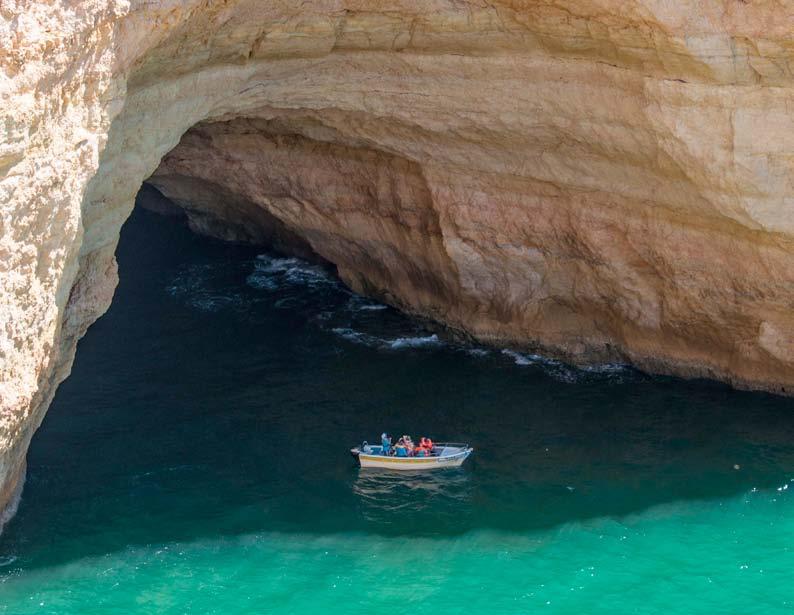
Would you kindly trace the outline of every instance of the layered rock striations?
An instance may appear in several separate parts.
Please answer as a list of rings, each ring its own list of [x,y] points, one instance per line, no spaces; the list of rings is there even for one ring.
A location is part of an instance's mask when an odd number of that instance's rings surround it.
[[[16,0],[0,5],[0,468],[0,502],[10,499],[24,470],[25,450],[59,382],[68,374],[78,338],[109,305],[116,282],[114,247],[139,187],[147,179],[186,208],[195,229],[230,238],[273,242],[331,260],[350,285],[493,343],[535,347],[577,361],[620,359],[659,372],[716,377],[743,386],[786,392],[794,385],[794,106],[794,7],[775,1],[710,0],[673,3],[657,0],[415,1],[331,0],[312,3],[196,0],[43,2]]]

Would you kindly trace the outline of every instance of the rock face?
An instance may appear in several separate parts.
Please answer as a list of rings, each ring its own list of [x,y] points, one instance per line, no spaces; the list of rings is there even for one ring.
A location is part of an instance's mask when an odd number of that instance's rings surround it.
[[[331,260],[352,286],[492,342],[536,347],[577,361],[619,359],[659,372],[716,377],[738,385],[787,392],[794,386],[794,41],[794,5],[770,1],[462,0],[320,0],[310,3],[250,0],[89,0],[54,3],[12,0],[0,7],[0,504],[17,491],[29,442],[59,382],[68,374],[77,340],[109,304],[116,281],[114,246],[141,182],[148,179],[186,208],[195,229],[231,238],[270,241]]]

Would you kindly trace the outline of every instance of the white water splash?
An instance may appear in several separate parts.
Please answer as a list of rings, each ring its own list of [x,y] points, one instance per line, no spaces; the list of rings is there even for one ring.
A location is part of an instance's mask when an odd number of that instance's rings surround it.
[[[306,295],[306,290],[339,289],[348,298],[340,305],[328,311],[328,305],[312,320],[336,324],[330,331],[352,343],[385,350],[396,350],[429,348],[447,345],[436,335],[404,335],[394,338],[380,337],[357,329],[355,313],[384,311],[389,307],[353,293],[326,269],[295,257],[276,257],[261,253],[253,263],[254,271],[247,276],[246,283],[254,288],[270,291],[291,288],[295,291],[282,294],[272,305],[278,309],[292,309],[302,306],[306,298],[316,300],[316,294]],[[182,299],[187,304],[202,311],[215,312],[256,300],[233,293],[222,293],[211,289],[214,265],[192,266],[180,273],[168,289],[169,294]],[[542,369],[551,377],[561,382],[574,383],[599,376],[619,381],[631,370],[625,365],[614,363],[577,367],[533,353],[525,353],[510,349],[502,349],[501,354],[520,367],[536,366]],[[489,356],[494,350],[465,345],[454,347],[474,357]]]
[[[385,340],[360,332],[348,327],[337,327],[330,330],[337,335],[351,342],[372,347],[382,346]]]
[[[538,355],[532,354],[525,354],[504,348],[501,353],[506,356],[511,357],[516,365],[523,366],[533,365],[542,362],[544,359]]]
[[[443,343],[436,334],[428,336],[402,337],[394,339],[386,339],[364,333],[348,327],[338,327],[331,329],[332,332],[349,341],[367,346],[385,349],[398,350],[442,345]]]
[[[404,337],[398,338],[389,342],[389,347],[393,349],[415,348],[440,345],[441,343],[437,335],[434,334],[429,336],[411,337]]]
[[[247,278],[246,282],[251,286],[262,289],[274,290],[285,283],[298,286],[306,286],[312,288],[322,285],[339,285],[339,283],[329,272],[322,268],[297,258],[283,258],[275,257],[264,254],[256,256],[255,269]]]

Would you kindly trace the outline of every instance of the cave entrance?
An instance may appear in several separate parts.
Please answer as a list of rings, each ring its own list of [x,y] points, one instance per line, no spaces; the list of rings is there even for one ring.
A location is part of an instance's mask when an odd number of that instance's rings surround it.
[[[732,498],[753,488],[779,487],[794,462],[794,429],[787,400],[733,391],[713,383],[684,383],[644,376],[633,371],[587,372],[531,356],[459,344],[378,302],[355,294],[324,267],[249,244],[221,241],[191,232],[183,220],[153,213],[150,209],[178,210],[150,203],[135,210],[123,230],[117,252],[121,282],[112,306],[81,341],[71,377],[64,382],[31,448],[24,505],[1,539],[8,550],[26,553],[25,566],[47,568],[77,559],[144,549],[223,549],[224,544],[278,544],[281,555],[301,544],[361,536],[382,540],[420,536],[453,541],[482,529],[516,535],[595,518],[642,513],[657,504]],[[473,441],[478,455],[471,466],[440,480],[385,480],[359,473],[346,450],[384,430]],[[161,198],[145,190],[139,200]]]
[[[355,290],[417,313],[437,317],[450,310],[451,296],[463,305],[457,275],[444,246],[440,217],[421,167],[416,163],[340,133],[324,124],[309,120],[240,118],[229,121],[198,124],[185,134],[147,182],[184,211],[191,228],[198,233],[226,240],[267,246],[312,261],[333,264],[346,284]]]
[[[107,553],[130,543],[146,544],[197,540],[206,532],[216,536],[263,531],[350,531],[359,515],[350,507],[352,468],[347,448],[391,425],[415,424],[416,428],[441,433],[445,417],[432,411],[453,397],[463,405],[461,381],[439,382],[439,353],[448,352],[438,334],[390,307],[352,292],[327,265],[278,253],[271,247],[217,239],[192,232],[181,210],[150,187],[142,187],[137,206],[123,228],[117,251],[120,281],[111,308],[82,338],[71,375],[62,385],[29,453],[30,474],[25,494],[27,505],[7,536],[12,542],[57,512],[67,543],[47,553],[43,544],[37,562],[49,565],[71,557]],[[444,519],[430,520],[428,527],[442,528]],[[326,514],[336,505],[343,514]]]

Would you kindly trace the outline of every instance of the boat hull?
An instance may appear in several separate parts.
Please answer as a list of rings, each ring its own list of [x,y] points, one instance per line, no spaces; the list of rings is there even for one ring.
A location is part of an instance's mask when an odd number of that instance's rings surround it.
[[[406,471],[428,470],[461,466],[473,451],[470,447],[451,454],[444,454],[425,457],[405,457],[387,456],[379,454],[368,454],[355,449],[351,451],[358,459],[361,468],[376,468]]]

